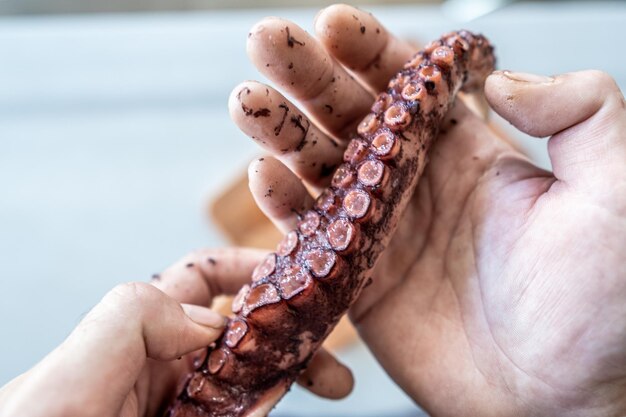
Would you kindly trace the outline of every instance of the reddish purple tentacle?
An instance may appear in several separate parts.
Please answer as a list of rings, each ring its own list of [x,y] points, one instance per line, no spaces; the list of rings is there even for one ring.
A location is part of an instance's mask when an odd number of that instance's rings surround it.
[[[387,91],[379,95],[370,112],[358,126],[358,136],[351,141],[344,154],[344,163],[336,170],[330,187],[319,196],[314,209],[303,214],[297,229],[288,233],[277,247],[254,271],[251,283],[243,287],[232,303],[237,316],[231,320],[225,333],[182,384],[180,395],[168,412],[171,417],[195,416],[230,417],[242,416],[259,402],[268,391],[282,384],[286,389],[306,366],[313,354],[360,293],[376,260],[387,244],[426,164],[426,154],[438,131],[439,126],[460,88],[469,90],[481,88],[486,77],[494,67],[493,49],[484,37],[465,31],[445,35],[415,55],[390,82]]]

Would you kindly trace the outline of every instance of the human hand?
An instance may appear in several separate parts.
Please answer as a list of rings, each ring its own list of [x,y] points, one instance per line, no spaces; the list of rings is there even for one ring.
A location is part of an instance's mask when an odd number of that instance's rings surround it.
[[[142,283],[123,284],[113,289],[87,315],[65,341],[33,368],[12,381],[0,390],[0,416],[12,417],[57,416],[90,416],[107,417],[160,416],[176,393],[176,384],[194,368],[194,361],[202,360],[205,348],[221,335],[225,322],[224,317],[208,308],[214,296],[222,294],[233,294],[248,280],[255,265],[267,255],[265,251],[233,248],[229,249],[197,251],[187,256],[159,276],[152,284]],[[301,381],[312,381],[304,385],[314,393],[331,398],[343,397],[350,392],[353,383],[351,373],[327,352],[321,350],[312,361],[313,366],[302,377]],[[269,402],[261,405],[269,410],[274,404]]]
[[[626,408],[624,390],[626,379],[626,252],[626,171],[622,163],[626,158],[626,104],[614,81],[604,73],[589,71],[548,78],[496,71],[487,81],[486,96],[493,108],[522,131],[539,137],[553,135],[548,144],[554,174],[540,169],[459,102],[450,115],[430,153],[430,162],[392,241],[375,270],[373,284],[366,289],[350,313],[364,340],[394,379],[426,410],[437,416],[454,415],[617,415]],[[329,172],[340,162],[346,136],[373,103],[370,91],[378,91],[413,52],[413,48],[389,35],[372,16],[347,6],[331,6],[317,15],[315,26],[318,42],[292,23],[272,17],[255,25],[248,38],[248,53],[259,70],[300,103],[310,119],[273,88],[250,81],[235,88],[230,100],[231,115],[241,129],[277,158],[254,160],[249,169],[251,189],[260,208],[284,231],[294,228],[298,213],[312,206],[312,198],[296,174],[315,189],[330,184]],[[341,65],[350,68],[359,80],[354,80]]]

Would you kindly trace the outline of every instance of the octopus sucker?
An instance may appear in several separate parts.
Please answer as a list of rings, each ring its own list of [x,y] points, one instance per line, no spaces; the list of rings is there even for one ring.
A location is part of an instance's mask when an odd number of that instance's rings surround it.
[[[369,213],[371,213],[372,201],[371,195],[365,190],[358,188],[354,188],[349,191],[346,194],[343,201],[343,207],[346,214],[353,219],[362,221],[366,220]]]
[[[257,282],[270,275],[273,274],[276,268],[276,253],[271,253],[258,265],[253,272],[252,277],[252,282]]]
[[[224,335],[225,344],[232,349],[236,347],[248,331],[248,326],[244,320],[241,319],[231,320]]]
[[[282,298],[288,302],[293,298],[313,286],[311,273],[300,265],[294,264],[296,265],[291,265],[285,269],[277,281],[277,287],[278,287]]]
[[[486,38],[466,31],[448,33],[416,54],[389,83],[387,89],[379,95],[344,152],[343,163],[335,170],[329,187],[321,192],[313,208],[302,215],[297,225],[255,269],[249,283],[243,287],[233,301],[233,316],[221,338],[207,348],[207,353],[195,365],[196,370],[182,380],[178,396],[165,415],[172,417],[243,417],[258,409],[266,398],[277,399],[287,391],[331,330],[368,284],[377,259],[386,247],[425,167],[429,148],[438,135],[439,127],[459,90],[470,91],[482,88],[487,75],[493,71],[495,62],[492,48]]]
[[[338,252],[345,252],[354,247],[353,243],[358,239],[358,230],[356,226],[346,218],[337,218],[330,223],[327,232],[327,237],[332,249]]]
[[[344,153],[343,158],[345,162],[354,164],[362,160],[367,153],[368,143],[360,139],[352,139],[348,145]]]
[[[371,143],[372,151],[378,159],[385,160],[394,158],[398,153],[400,149],[400,143],[391,132],[387,132],[383,131],[378,134],[373,138]]]
[[[355,175],[353,166],[345,163],[340,165],[333,176],[331,180],[331,185],[336,188],[346,188],[350,187],[353,183],[355,179]]]
[[[311,236],[316,232],[320,225],[320,217],[318,213],[312,210],[308,211],[305,214],[298,224],[298,228],[302,234],[302,235],[307,237]]]
[[[238,313],[242,310],[245,300],[247,296],[250,291],[250,286],[249,284],[245,284],[239,291],[235,297],[233,298],[232,305],[232,309],[233,313]]]
[[[315,204],[315,208],[330,215],[332,215],[336,212],[337,208],[337,195],[330,189],[326,189],[320,194],[316,200]]]
[[[207,368],[210,374],[214,374],[220,371],[223,367],[228,357],[228,350],[222,347],[215,349],[209,354],[207,364]],[[193,376],[196,378],[196,375]]]
[[[290,256],[296,249],[298,245],[299,239],[297,231],[293,230],[286,234],[278,245],[277,244],[276,254],[283,257]],[[233,310],[234,314],[238,312]]]

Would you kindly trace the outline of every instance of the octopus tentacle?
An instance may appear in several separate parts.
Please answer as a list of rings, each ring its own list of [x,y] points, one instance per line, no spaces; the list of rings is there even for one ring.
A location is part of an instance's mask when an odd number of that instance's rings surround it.
[[[208,353],[197,365],[197,369],[183,381],[181,392],[168,412],[171,417],[195,416],[232,417],[245,415],[269,395],[285,391],[306,366],[315,351],[366,285],[376,260],[386,246],[427,162],[427,151],[438,132],[438,128],[459,89],[478,89],[494,66],[493,49],[484,37],[465,31],[446,34],[415,55],[389,83],[387,91],[379,95],[370,113],[358,126],[358,135],[348,145],[344,155],[344,162],[335,172],[330,187],[320,194],[313,209],[303,214],[295,230],[288,233],[276,248],[254,271],[251,283],[244,286],[234,300],[232,308],[237,317],[231,319],[222,338],[208,348]]]

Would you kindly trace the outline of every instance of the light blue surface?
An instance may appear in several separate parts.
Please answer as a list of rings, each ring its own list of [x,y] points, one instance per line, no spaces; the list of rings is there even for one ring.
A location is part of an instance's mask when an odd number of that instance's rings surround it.
[[[241,80],[258,77],[245,57],[245,36],[250,26],[265,14],[283,15],[310,29],[315,10],[302,9],[275,11],[3,19],[0,28],[0,385],[27,369],[61,341],[89,309],[114,284],[130,280],[144,280],[195,247],[221,245],[220,234],[205,220],[204,203],[235,173],[243,169],[258,150],[230,122],[225,108],[229,91]],[[432,7],[405,7],[373,9],[383,22],[401,35],[429,39],[459,26],[482,31],[496,44],[500,67],[549,74],[588,68],[604,69],[614,75],[622,87],[626,86],[626,63],[623,56],[626,5],[596,2],[552,5],[520,4],[468,24],[449,20]],[[296,389],[278,409],[292,416],[334,415],[384,415],[412,408],[411,403],[372,362],[364,348],[358,347],[341,355],[356,370],[357,386],[350,400],[339,402],[321,401]],[[525,146],[545,166],[545,143],[526,141]]]

